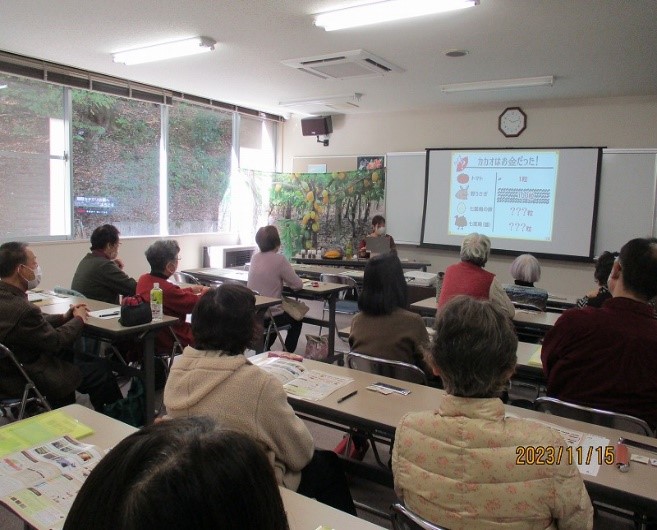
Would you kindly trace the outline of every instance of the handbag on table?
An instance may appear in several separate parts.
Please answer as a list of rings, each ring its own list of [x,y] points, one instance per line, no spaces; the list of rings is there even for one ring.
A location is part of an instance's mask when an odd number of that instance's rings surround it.
[[[129,327],[146,324],[152,322],[152,314],[150,304],[142,299],[139,295],[132,297],[125,297],[122,299],[119,323],[123,326]]]

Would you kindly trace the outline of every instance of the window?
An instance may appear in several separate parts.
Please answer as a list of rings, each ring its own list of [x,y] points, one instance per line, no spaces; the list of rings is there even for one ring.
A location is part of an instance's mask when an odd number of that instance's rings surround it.
[[[271,172],[275,171],[276,155],[275,151],[278,128],[277,124],[273,122],[245,116],[240,116],[239,128],[240,162],[240,170],[258,170],[240,172],[244,205],[250,205],[241,208],[236,220],[242,228],[241,233],[244,239],[248,241],[252,240],[258,227],[269,224],[269,195],[271,187]]]
[[[170,234],[219,231],[227,231],[230,227],[230,209],[227,204],[222,203],[230,182],[232,138],[232,113],[209,109],[184,103],[177,103],[169,109],[168,158],[168,229]]]
[[[83,90],[72,90],[72,158],[73,182],[74,237],[87,239],[94,228],[105,223],[115,224],[123,236],[150,235],[159,234],[159,171],[161,114],[159,105]]]
[[[0,176],[0,211],[0,231],[3,239],[45,239],[55,236],[66,236],[70,229],[68,207],[70,194],[66,172],[66,137],[64,123],[64,89],[41,82],[0,74]]]
[[[134,236],[236,231],[251,232],[261,216],[266,218],[267,182],[244,181],[237,170],[240,157],[247,168],[264,171],[275,170],[278,125],[276,116],[265,114],[252,117],[253,111],[206,99],[133,84],[119,79],[99,80],[78,70],[68,72],[65,67],[23,58],[15,64],[0,51],[7,74],[0,73],[0,205],[3,213],[0,222],[0,240],[88,239],[94,228],[105,223],[115,224],[124,236]]]

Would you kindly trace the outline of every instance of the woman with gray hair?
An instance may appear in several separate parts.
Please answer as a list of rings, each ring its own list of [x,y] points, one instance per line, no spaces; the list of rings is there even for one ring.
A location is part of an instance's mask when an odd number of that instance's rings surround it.
[[[458,295],[468,295],[481,300],[488,300],[497,305],[512,318],[515,314],[515,309],[503,288],[494,275],[483,268],[487,261],[490,253],[491,245],[490,239],[483,234],[471,233],[464,238],[460,252],[461,262],[450,266],[446,269],[437,306],[439,310],[452,298]]]
[[[168,281],[178,268],[180,248],[176,240],[156,240],[144,253],[151,268],[151,272],[140,277],[137,283],[136,294],[146,301],[150,300],[150,293],[156,282],[163,291],[163,314],[180,319],[171,328],[183,347],[194,343],[190,324],[186,322],[187,315],[191,314],[200,296],[206,292],[209,288],[198,285],[182,288]],[[167,329],[162,329],[156,337],[156,352],[170,352],[175,344],[171,332]]]
[[[534,283],[540,279],[541,273],[541,268],[537,258],[530,254],[521,254],[511,263],[510,270],[511,275],[514,279],[514,285],[505,285],[504,288],[511,301],[518,307],[527,307],[531,309],[537,309],[541,311],[545,311],[548,297],[548,293],[546,290],[534,287]]]
[[[467,296],[458,296],[444,306],[437,318],[435,339],[427,359],[435,374],[441,377],[447,394],[439,401],[437,410],[410,413],[404,416],[397,427],[392,459],[395,491],[407,507],[429,521],[452,530],[500,528],[509,529],[592,529],[593,509],[577,467],[566,459],[538,465],[518,465],[518,447],[541,447],[554,454],[567,447],[560,433],[536,422],[507,416],[499,395],[515,369],[517,342],[512,323],[500,309],[489,301],[479,301]]]

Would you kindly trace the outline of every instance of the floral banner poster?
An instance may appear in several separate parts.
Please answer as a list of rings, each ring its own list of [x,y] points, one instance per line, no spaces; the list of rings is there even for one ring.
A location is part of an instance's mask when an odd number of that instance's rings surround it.
[[[371,170],[380,169],[384,167],[384,156],[362,156],[357,158],[357,170]]]

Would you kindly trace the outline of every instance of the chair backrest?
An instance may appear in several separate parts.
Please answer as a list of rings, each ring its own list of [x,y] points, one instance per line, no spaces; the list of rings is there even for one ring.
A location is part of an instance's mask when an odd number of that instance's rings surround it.
[[[193,276],[187,273],[181,271],[177,271],[172,274],[173,279],[176,283],[199,284],[201,283]]]
[[[347,355],[347,367],[374,374],[393,378],[423,385],[427,385],[427,377],[424,371],[420,368],[412,364],[399,361],[378,358],[355,352],[349,352]]]
[[[552,397],[539,397],[534,402],[534,408],[539,411],[585,422],[643,435],[650,436],[655,435],[647,422],[639,418],[629,415],[600,409],[592,408],[563,401]]]
[[[56,294],[60,294],[65,295],[78,297],[82,298],[86,298],[86,296],[78,291],[72,289],[59,286],[55,286],[53,290]]]
[[[543,312],[545,310],[538,306],[533,304],[527,303],[518,302],[511,300],[512,304],[517,309],[532,311]]]
[[[339,297],[340,299],[344,299],[348,291],[350,291],[354,294],[358,294],[358,285],[354,278],[344,275],[338,274],[334,274],[324,273],[320,275],[320,281],[328,283],[334,283],[338,284],[347,285],[351,289],[340,292]]]
[[[391,507],[391,518],[393,530],[448,530],[444,527],[438,526],[424,519],[408,509],[402,503],[394,503]]]
[[[516,308],[540,311],[545,311],[548,297],[548,293],[546,290],[534,287],[522,286],[513,284],[509,284],[504,286],[505,291]]]

